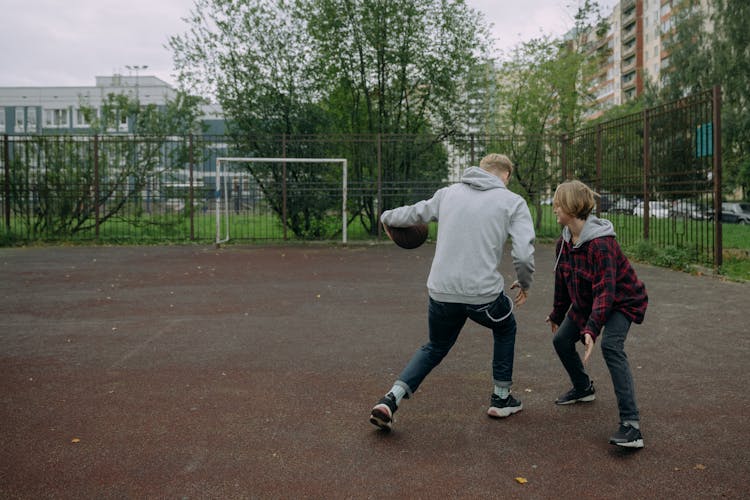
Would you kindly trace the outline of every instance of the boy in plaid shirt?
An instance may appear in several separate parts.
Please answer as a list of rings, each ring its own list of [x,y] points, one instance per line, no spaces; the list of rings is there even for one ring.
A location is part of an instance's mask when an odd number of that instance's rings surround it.
[[[584,367],[593,349],[594,342],[603,330],[601,345],[604,358],[610,373],[618,403],[620,418],[619,430],[608,440],[611,444],[632,448],[643,448],[643,441],[639,423],[639,412],[636,404],[632,377],[624,345],[631,323],[639,323],[643,321],[648,302],[646,290],[616,240],[612,223],[593,215],[596,194],[581,181],[567,181],[558,186],[553,199],[553,209],[559,222],[563,227],[562,236],[556,246],[554,307],[546,320],[554,334],[553,345],[574,387],[556,400],[556,404],[564,405],[595,400],[595,388]],[[579,340],[585,345],[583,363],[575,347]]]

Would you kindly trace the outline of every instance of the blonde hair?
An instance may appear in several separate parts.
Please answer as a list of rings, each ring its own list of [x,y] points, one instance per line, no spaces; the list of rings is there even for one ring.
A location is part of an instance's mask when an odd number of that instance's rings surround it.
[[[507,172],[509,175],[512,174],[513,168],[513,164],[507,156],[502,154],[493,153],[485,156],[480,162],[480,168],[488,172],[496,175]]]
[[[553,204],[558,207],[567,214],[575,217],[579,219],[585,220],[596,206],[596,197],[601,196],[579,180],[570,180],[564,182],[557,187],[553,199]]]

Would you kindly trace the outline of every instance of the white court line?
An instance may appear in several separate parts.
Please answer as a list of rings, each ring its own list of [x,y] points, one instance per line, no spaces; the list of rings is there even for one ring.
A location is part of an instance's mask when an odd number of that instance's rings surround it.
[[[132,349],[124,355],[117,361],[110,366],[108,370],[111,370],[122,367],[125,362],[143,350],[147,346],[152,343],[177,324],[181,322],[181,320],[172,320],[166,325],[151,336]]]

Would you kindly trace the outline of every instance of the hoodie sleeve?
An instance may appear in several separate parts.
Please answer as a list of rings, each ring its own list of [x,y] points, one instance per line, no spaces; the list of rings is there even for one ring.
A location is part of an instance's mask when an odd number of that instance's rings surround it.
[[[521,198],[518,202],[511,218],[509,228],[509,232],[512,242],[512,249],[511,254],[518,281],[523,290],[527,290],[531,287],[533,279],[533,274],[535,270],[534,250],[535,233],[531,216],[526,202]]]
[[[382,223],[392,227],[406,227],[421,223],[426,223],[437,220],[439,211],[440,202],[446,188],[442,188],[435,193],[431,199],[421,201],[413,205],[402,206],[391,210],[384,211],[381,215],[380,219]]]

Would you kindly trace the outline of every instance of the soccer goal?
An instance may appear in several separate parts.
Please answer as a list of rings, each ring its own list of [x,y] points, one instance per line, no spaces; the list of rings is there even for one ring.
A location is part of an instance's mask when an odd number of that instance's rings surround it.
[[[342,202],[341,207],[342,243],[347,244],[347,160],[340,158],[266,158],[244,157],[217,157],[216,162],[215,184],[216,220],[216,246],[229,241],[230,237],[230,219],[231,215],[229,194],[231,190],[230,182],[242,175],[241,165],[265,163],[275,165],[280,171],[282,179],[283,200],[281,217],[285,236],[286,232],[287,164],[317,164],[340,165],[341,173],[341,192]]]

